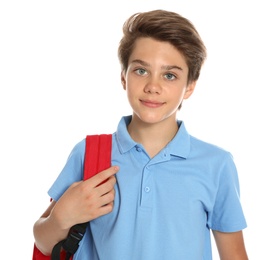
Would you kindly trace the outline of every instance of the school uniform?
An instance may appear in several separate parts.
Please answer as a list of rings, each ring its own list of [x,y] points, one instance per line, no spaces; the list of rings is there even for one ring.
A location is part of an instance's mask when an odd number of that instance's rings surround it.
[[[117,130],[112,136],[112,165],[118,165],[120,169],[116,176],[114,208],[112,212],[91,221],[84,237],[73,260],[97,259],[104,260],[160,260],[164,259],[173,260],[212,260],[210,230],[212,229],[224,232],[233,232],[242,230],[247,226],[240,201],[238,174],[231,153],[219,147],[200,140],[192,136],[187,132],[184,122],[178,120],[179,130],[173,140],[154,157],[150,158],[142,145],[132,140],[127,130],[127,126],[131,120],[131,116],[125,116],[120,120]],[[80,181],[83,177],[83,168],[85,144],[85,140],[82,140],[73,148],[61,173],[48,191],[49,196],[57,201],[72,182]]]

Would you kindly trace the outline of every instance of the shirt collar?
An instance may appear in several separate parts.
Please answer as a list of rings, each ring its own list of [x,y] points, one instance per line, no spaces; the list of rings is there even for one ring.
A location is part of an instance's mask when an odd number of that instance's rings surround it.
[[[171,142],[166,147],[171,155],[179,157],[184,158],[186,159],[189,155],[190,151],[190,136],[187,131],[185,127],[185,125],[183,121],[177,121],[178,125],[179,125],[179,129],[177,133]]]
[[[131,137],[128,132],[127,127],[131,120],[132,116],[130,115],[131,116],[126,116],[122,117],[118,125],[116,133],[116,138],[120,152],[122,153],[126,153],[127,152],[131,149],[137,145],[137,144]]]
[[[186,129],[183,121],[178,121],[177,119],[177,124],[179,125],[179,129],[177,133],[170,143],[166,146],[165,151],[166,152],[171,155],[183,158],[187,158],[190,152],[190,136],[187,131]],[[138,144],[132,139],[127,130],[127,127],[131,120],[132,116],[130,115],[122,117],[118,125],[116,133],[116,138],[119,149],[121,153],[125,153],[127,152]]]

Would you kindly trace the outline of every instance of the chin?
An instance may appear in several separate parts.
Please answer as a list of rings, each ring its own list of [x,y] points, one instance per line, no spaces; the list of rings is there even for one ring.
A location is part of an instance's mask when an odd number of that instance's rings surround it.
[[[138,116],[139,120],[144,123],[149,124],[154,124],[164,121],[165,118],[155,116],[151,116],[150,114],[150,116],[146,115],[144,117],[144,115],[142,116]]]

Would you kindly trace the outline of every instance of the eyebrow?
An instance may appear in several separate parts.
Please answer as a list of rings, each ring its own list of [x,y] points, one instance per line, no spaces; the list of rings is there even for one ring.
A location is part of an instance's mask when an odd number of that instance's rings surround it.
[[[177,69],[181,71],[183,71],[182,67],[175,65],[164,65],[160,67],[163,68],[161,69],[168,70]],[[149,67],[150,67],[150,64],[144,61],[139,59],[136,59],[131,62],[133,63],[138,63],[144,66]]]

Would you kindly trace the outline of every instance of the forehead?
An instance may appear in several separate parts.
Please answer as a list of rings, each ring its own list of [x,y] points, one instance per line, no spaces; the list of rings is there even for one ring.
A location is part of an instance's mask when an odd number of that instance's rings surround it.
[[[158,64],[161,66],[178,66],[187,71],[187,66],[186,61],[184,57],[180,51],[175,48],[172,44],[168,42],[160,41],[147,37],[147,38],[143,37],[137,39],[135,43],[131,54],[129,58],[129,64],[134,60],[138,59],[147,62],[148,64],[152,64],[156,65]]]

